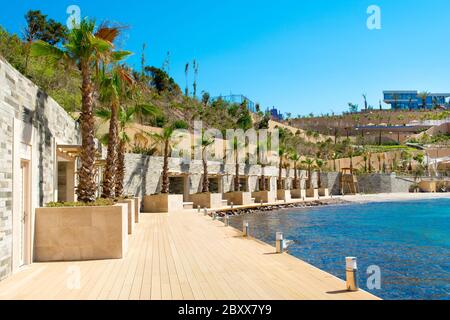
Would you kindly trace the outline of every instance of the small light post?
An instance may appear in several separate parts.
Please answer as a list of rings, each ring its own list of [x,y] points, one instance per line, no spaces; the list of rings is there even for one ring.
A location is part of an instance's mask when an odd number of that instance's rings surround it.
[[[249,223],[246,221],[244,221],[243,224],[243,236],[245,237],[249,237]]]
[[[357,258],[353,257],[347,257],[346,260],[346,280],[347,290],[352,292],[360,290],[359,289],[358,283],[357,262]]]
[[[284,240],[283,233],[281,232],[277,232],[276,235],[276,253],[280,254],[283,253],[284,249]]]
[[[198,212],[199,214],[201,210],[201,206],[199,204],[197,207]]]
[[[234,203],[232,201],[230,204],[232,211],[234,207]]]
[[[205,217],[206,215],[207,217],[208,213],[206,206],[203,210],[204,214]]]
[[[226,214],[224,218],[225,226],[228,227],[230,225],[229,216]]]

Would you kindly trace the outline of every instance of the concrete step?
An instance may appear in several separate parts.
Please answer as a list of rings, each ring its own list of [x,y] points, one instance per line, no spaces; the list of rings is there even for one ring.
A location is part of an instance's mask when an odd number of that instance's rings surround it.
[[[192,202],[184,202],[183,204],[183,208],[186,209],[194,209],[194,203]]]

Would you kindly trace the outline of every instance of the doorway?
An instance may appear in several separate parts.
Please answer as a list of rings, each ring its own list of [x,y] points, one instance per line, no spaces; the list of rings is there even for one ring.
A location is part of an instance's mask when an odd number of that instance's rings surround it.
[[[30,165],[30,161],[22,160],[20,164],[19,179],[18,178],[19,186],[18,190],[19,206],[18,216],[19,225],[17,230],[18,232],[18,237],[16,238],[19,242],[18,251],[18,266],[21,267],[29,263],[30,235],[31,200]]]

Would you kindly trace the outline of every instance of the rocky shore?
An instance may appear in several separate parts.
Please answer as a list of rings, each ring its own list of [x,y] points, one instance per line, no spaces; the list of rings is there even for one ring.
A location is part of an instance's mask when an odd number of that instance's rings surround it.
[[[237,216],[249,214],[255,214],[286,209],[301,208],[307,208],[333,205],[346,204],[350,203],[348,201],[338,198],[332,198],[334,199],[313,200],[315,201],[292,203],[288,204],[266,205],[258,207],[244,208],[240,208],[218,211],[220,212],[211,212],[210,215],[216,214],[218,217],[233,216]]]

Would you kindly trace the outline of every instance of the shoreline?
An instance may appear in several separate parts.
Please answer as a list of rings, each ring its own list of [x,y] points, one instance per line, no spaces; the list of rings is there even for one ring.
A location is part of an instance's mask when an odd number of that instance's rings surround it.
[[[348,205],[357,204],[382,203],[397,202],[420,201],[429,200],[450,199],[450,193],[384,193],[382,194],[354,195],[336,196],[318,199],[319,200],[309,200],[305,201],[297,200],[286,203],[279,203],[267,204],[263,206],[237,206],[233,209],[229,208],[224,208],[216,210],[209,210],[209,214],[211,217],[214,213],[223,218],[226,216],[239,216],[249,214],[269,213],[281,210],[304,209],[327,206]]]
[[[385,193],[381,194],[359,195],[338,196],[334,196],[336,197],[351,203],[369,203],[392,202],[419,201],[427,200],[450,199],[450,193]]]

